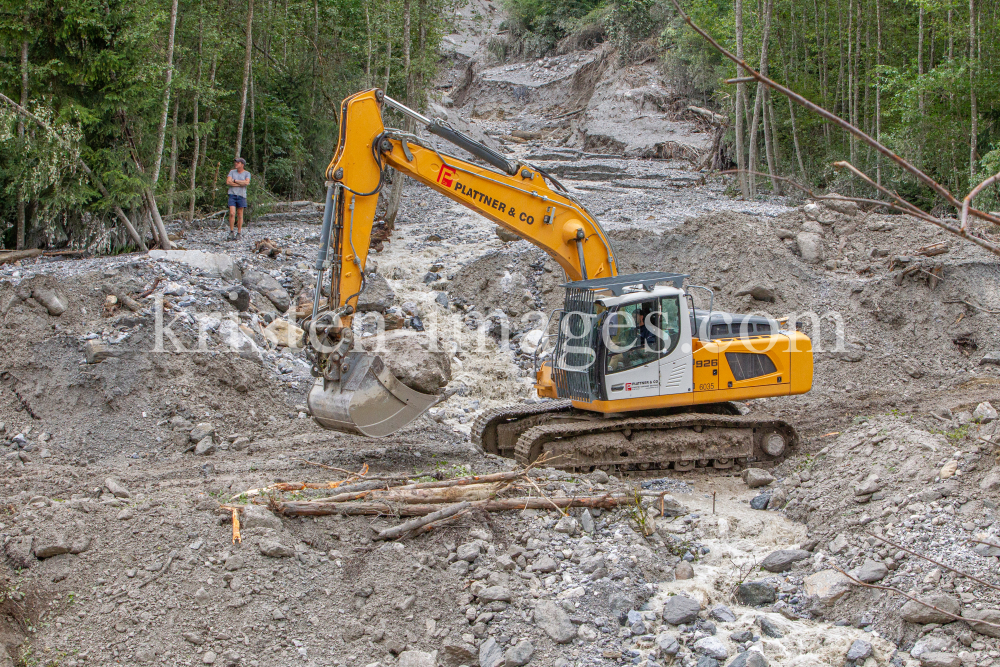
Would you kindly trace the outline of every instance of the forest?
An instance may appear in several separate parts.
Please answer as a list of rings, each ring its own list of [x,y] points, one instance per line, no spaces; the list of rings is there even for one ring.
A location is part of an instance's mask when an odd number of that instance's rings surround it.
[[[418,107],[425,103],[439,60],[439,41],[452,27],[455,0],[61,0],[3,0],[0,28],[0,243],[4,248],[72,246],[113,252],[164,241],[164,221],[218,211],[225,205],[225,178],[235,155],[242,155],[254,177],[251,207],[278,200],[322,198],[322,172],[334,148],[339,100],[355,90],[377,85]],[[749,64],[864,130],[954,192],[964,192],[1000,168],[1000,2],[979,0],[686,0],[681,3],[691,17]],[[682,22],[670,0],[503,0],[508,17],[489,47],[496,61],[531,58],[604,43],[614,48],[622,66],[655,58],[679,93],[730,118],[722,147],[729,166],[763,174],[735,178],[733,194],[749,198],[795,191],[783,177],[805,186],[875,197],[879,193],[831,165],[845,159],[881,184],[935,215],[954,215],[935,192],[849,134],[746,77]],[[1000,206],[1000,188],[983,191],[976,204],[986,211]]]
[[[245,158],[255,182],[248,192],[251,208],[275,200],[322,199],[323,173],[336,144],[338,104],[349,93],[377,85],[419,107],[436,68],[438,45],[449,14],[445,0],[43,0],[2,0],[0,23],[0,105],[0,247],[70,246],[114,253],[165,237],[164,221],[222,210],[226,202],[225,178],[237,154]]]

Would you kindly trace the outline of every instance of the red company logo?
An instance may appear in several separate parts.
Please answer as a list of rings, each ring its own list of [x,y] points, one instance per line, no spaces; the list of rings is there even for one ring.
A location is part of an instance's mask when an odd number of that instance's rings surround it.
[[[442,165],[437,178],[437,182],[447,187],[451,187],[453,184],[453,177],[456,172],[456,169],[447,165]]]
[[[625,387],[626,391],[631,391],[632,389],[632,383],[626,383]]]

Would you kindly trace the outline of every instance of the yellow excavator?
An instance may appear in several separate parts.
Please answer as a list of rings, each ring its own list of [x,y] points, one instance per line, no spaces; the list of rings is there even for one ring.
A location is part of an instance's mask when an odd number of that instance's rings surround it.
[[[417,418],[439,398],[413,390],[396,379],[379,356],[355,350],[351,322],[362,289],[378,197],[389,167],[463,205],[543,249],[566,274],[564,307],[552,314],[538,351],[555,338],[548,361],[535,361],[536,391],[542,401],[485,411],[473,425],[472,440],[484,450],[527,463],[546,453],[559,468],[582,472],[597,470],[643,473],[671,468],[680,471],[709,466],[723,469],[753,461],[780,460],[798,440],[794,427],[782,420],[746,413],[734,401],[798,394],[810,391],[814,371],[810,338],[769,318],[714,311],[710,289],[684,284],[687,275],[659,271],[620,276],[611,243],[599,224],[563,186],[537,166],[513,160],[437,119],[431,120],[375,89],[352,95],[342,102],[339,143],[327,172],[327,191],[313,311],[305,324],[315,380],[308,401],[313,418],[321,427],[376,437],[389,435]],[[382,108],[393,108],[425,130],[427,137],[383,126]],[[486,163],[489,168],[441,151],[438,139],[453,143]],[[696,308],[691,290],[708,292],[709,309]],[[330,272],[330,299],[320,300],[326,272]]]

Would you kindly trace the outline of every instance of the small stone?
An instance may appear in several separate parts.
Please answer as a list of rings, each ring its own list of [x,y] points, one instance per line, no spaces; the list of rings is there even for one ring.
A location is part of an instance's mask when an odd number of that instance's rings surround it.
[[[853,642],[846,655],[847,660],[856,662],[865,660],[872,655],[872,646],[869,642],[859,639]]]
[[[199,423],[194,426],[189,435],[190,441],[197,443],[207,437],[215,435],[215,428],[211,423],[203,422],[204,423]]]
[[[749,630],[744,630],[736,632],[730,634],[730,640],[738,644],[747,643],[753,641],[753,633]]]
[[[688,562],[682,559],[675,568],[674,572],[675,580],[688,580],[694,578],[694,573],[693,566]]]
[[[595,529],[595,523],[592,515],[588,507],[581,513],[580,520],[580,525],[582,530],[587,533],[593,533]]]
[[[981,422],[990,422],[996,420],[998,417],[998,411],[988,402],[983,402],[978,404],[972,415],[974,421]]]
[[[407,650],[400,653],[398,657],[397,667],[436,667],[436,660],[434,654],[417,650]]]
[[[662,613],[662,617],[664,621],[672,625],[681,625],[690,623],[696,620],[701,609],[700,604],[693,599],[684,595],[674,595],[667,600]]]
[[[504,667],[521,667],[529,663],[534,653],[534,648],[531,642],[527,640],[522,640],[506,651],[504,658]]]
[[[776,480],[768,471],[758,468],[748,468],[742,472],[742,478],[749,488],[756,488],[768,485]]]
[[[742,604],[749,606],[757,606],[773,603],[776,599],[776,593],[774,587],[769,583],[762,581],[755,581],[751,582],[745,582],[739,585],[736,592],[736,598]]]
[[[961,614],[963,618],[969,619],[968,621],[972,630],[980,634],[996,638],[1000,638],[1000,628],[994,626],[1000,624],[1000,610],[994,609],[966,609]],[[987,625],[984,623],[978,623],[975,621],[985,621],[996,625]],[[952,618],[947,621],[941,621],[945,623],[951,622]]]
[[[198,646],[205,644],[205,639],[203,635],[197,632],[190,631],[189,632],[185,632],[181,635],[183,639],[192,644]]]
[[[131,495],[128,489],[120,482],[114,478],[108,477],[104,482],[105,486],[111,494],[118,498],[130,498]]]
[[[230,556],[226,559],[224,567],[228,571],[238,571],[243,567],[244,563],[242,556],[235,554]]]
[[[953,459],[946,463],[940,470],[938,474],[942,480],[948,479],[954,476],[958,469],[958,461]]]
[[[598,636],[598,632],[596,628],[589,623],[582,623],[578,628],[577,637],[585,642],[592,642],[596,640]]]
[[[769,504],[771,496],[769,493],[761,493],[750,500],[750,507],[755,510],[761,511],[766,510]]]
[[[822,604],[831,605],[845,595],[850,590],[851,582],[845,575],[835,570],[829,569],[820,571],[806,578],[803,583],[804,589],[807,596],[816,596]]]
[[[534,623],[553,640],[559,644],[570,642],[577,635],[577,630],[561,607],[551,600],[542,600],[537,603],[534,610]]]
[[[480,667],[498,667],[503,664],[504,658],[503,650],[501,648],[493,637],[489,637],[479,646],[479,663]]]
[[[130,508],[123,508],[117,515],[118,520],[126,521],[130,520],[135,517],[135,512]]]
[[[711,636],[697,640],[693,646],[694,650],[714,659],[719,660],[724,660],[728,658],[729,653],[724,643],[715,637]]]
[[[477,597],[484,602],[492,602],[496,601],[509,602],[512,600],[511,592],[506,588],[502,586],[489,586],[479,593]]]
[[[670,656],[675,656],[680,650],[680,645],[675,637],[667,633],[662,633],[657,635],[655,641],[657,646],[663,654]]]
[[[794,563],[809,558],[811,554],[807,551],[802,549],[784,549],[775,551],[770,554],[761,562],[760,567],[765,570],[770,572],[777,573],[785,572],[791,569]]]
[[[459,546],[456,553],[459,560],[463,560],[470,563],[476,560],[480,554],[480,545],[474,541],[469,543],[465,543]]]
[[[210,665],[216,662],[216,653],[212,651],[208,651],[203,654],[202,661],[204,664],[208,664]]]
[[[278,531],[283,527],[280,519],[264,506],[250,504],[252,505],[246,505],[240,515],[241,526],[245,529],[266,529]]]
[[[929,607],[909,599],[899,610],[900,617],[906,621],[919,624],[942,623],[950,623],[954,620],[949,616]],[[920,600],[951,614],[957,615],[961,614],[961,604],[956,597],[942,593],[932,593],[925,596],[920,596]]]
[[[867,583],[873,583],[881,580],[887,576],[889,570],[885,564],[870,559],[866,559],[863,564],[852,572],[852,576],[861,581]]]
[[[259,545],[259,549],[262,555],[269,557],[276,558],[292,557],[295,553],[294,549],[283,544],[275,539],[265,539],[260,541]]]
[[[846,536],[843,534],[839,534],[836,538],[829,543],[828,547],[830,552],[835,555],[839,555],[847,549],[848,543]]]
[[[557,532],[564,533],[570,535],[576,534],[579,530],[578,522],[572,516],[563,516],[556,524],[553,529]]]
[[[607,484],[610,480],[608,473],[606,471],[598,469],[593,472],[589,475],[590,479],[595,483],[600,484]]]
[[[920,663],[921,667],[962,667],[962,661],[956,654],[941,652],[925,652],[920,657]]]
[[[530,569],[535,572],[548,573],[554,572],[558,570],[558,565],[554,559],[546,554],[536,559]]]
[[[768,661],[760,652],[751,650],[738,654],[733,661],[729,663],[728,667],[768,667]]]
[[[770,619],[765,616],[761,616],[757,620],[763,634],[768,637],[778,639],[782,638],[783,634],[777,626]]]
[[[207,436],[197,443],[194,452],[197,455],[210,455],[216,452],[217,448],[212,436]]]
[[[710,616],[716,621],[724,623],[730,623],[734,622],[738,619],[731,609],[724,605],[717,605],[711,609]]]
[[[67,303],[66,297],[61,295],[50,289],[42,288],[35,288],[32,292],[31,296],[43,306],[44,306],[50,315],[55,316],[59,316],[66,311]]]
[[[272,610],[271,615],[272,620],[276,620],[278,621],[282,620],[286,620],[286,616],[282,609],[276,607]]]

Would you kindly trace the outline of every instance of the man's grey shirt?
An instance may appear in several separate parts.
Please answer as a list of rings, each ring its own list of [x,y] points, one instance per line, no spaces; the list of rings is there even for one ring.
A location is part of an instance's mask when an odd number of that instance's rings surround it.
[[[250,171],[245,170],[240,174],[235,168],[229,172],[228,177],[236,181],[249,181],[251,177]],[[231,186],[228,190],[228,194],[232,194],[244,197],[245,198],[247,194],[247,190],[246,187],[241,187]]]

